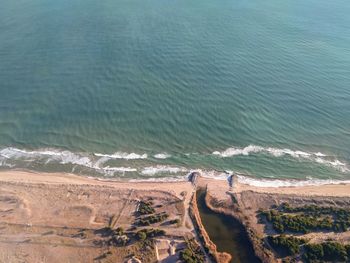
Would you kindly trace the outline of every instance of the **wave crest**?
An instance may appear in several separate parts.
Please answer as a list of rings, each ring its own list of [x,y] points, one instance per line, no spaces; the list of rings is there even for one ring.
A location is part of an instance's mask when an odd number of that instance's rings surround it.
[[[341,184],[350,183],[350,180],[342,180],[320,179],[311,179],[313,178],[306,180],[294,180],[272,179],[274,180],[266,179],[258,179],[246,176],[240,175],[236,175],[238,179],[238,183],[245,184],[256,187],[267,187],[271,188],[288,187],[312,186],[323,185],[337,184]]]
[[[129,153],[121,152],[117,152],[113,154],[108,154],[94,153],[95,156],[100,157],[105,157],[113,159],[124,159],[128,160],[143,159],[147,159],[148,157],[148,155],[144,153],[144,154]]]
[[[298,150],[293,150],[286,148],[281,149],[272,147],[265,147],[253,145],[249,145],[249,146],[242,148],[231,147],[223,151],[215,151],[211,154],[218,156],[222,158],[226,158],[234,156],[241,155],[247,156],[253,153],[263,153],[271,155],[275,157],[289,156],[295,158],[300,159],[304,159],[328,166],[334,167],[344,173],[350,171],[347,164],[338,160],[333,157],[320,152],[306,152]]]
[[[249,146],[242,148],[237,148],[231,147],[221,152],[217,151],[213,152],[214,155],[217,155],[221,157],[229,157],[237,155],[244,155],[246,156],[250,154],[251,153],[257,153],[262,151],[265,149],[262,147],[253,145],[249,145]]]
[[[171,174],[177,173],[181,173],[188,172],[188,170],[182,167],[165,166],[157,165],[159,166],[155,166],[145,167],[141,172],[142,175],[147,175],[149,176],[161,173],[173,173]]]
[[[45,158],[46,162],[47,163],[52,161],[56,161],[62,164],[74,164],[94,168],[93,162],[88,156],[84,156],[68,151],[47,150],[29,151],[11,147],[1,149],[0,156],[6,159],[12,159],[17,160],[21,159],[25,161],[33,161],[37,159],[41,159]]]
[[[167,153],[158,153],[160,154],[156,154],[155,153],[154,158],[159,159],[166,159],[171,157],[171,155]]]

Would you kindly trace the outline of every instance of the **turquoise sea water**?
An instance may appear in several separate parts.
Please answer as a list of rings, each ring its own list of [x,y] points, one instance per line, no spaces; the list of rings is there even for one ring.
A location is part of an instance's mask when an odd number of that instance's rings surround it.
[[[220,171],[230,170],[246,174],[253,178],[350,180],[350,2],[346,0],[266,0],[200,0],[189,1],[179,0],[2,0],[0,11],[0,164],[2,169],[17,168],[51,171],[71,171],[81,174],[134,178],[182,177],[190,171],[200,169],[214,176],[220,176]]]

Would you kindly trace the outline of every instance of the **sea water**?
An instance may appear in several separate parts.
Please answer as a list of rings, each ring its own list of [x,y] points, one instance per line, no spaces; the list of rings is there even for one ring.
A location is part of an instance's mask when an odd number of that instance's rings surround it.
[[[24,168],[41,171],[61,171],[102,177],[153,180],[182,179],[191,171],[200,171],[207,176],[224,179],[227,173],[236,172],[246,175],[243,179],[254,183],[258,179],[273,185],[286,179],[314,182],[339,182],[350,178],[350,2],[346,0],[265,0],[196,0],[192,1],[178,0],[2,0],[0,11],[0,169]]]

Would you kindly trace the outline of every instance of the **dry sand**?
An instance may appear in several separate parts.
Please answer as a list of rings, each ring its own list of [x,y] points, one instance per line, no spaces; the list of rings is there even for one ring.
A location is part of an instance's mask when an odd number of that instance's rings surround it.
[[[318,196],[349,197],[350,195],[350,184],[317,185],[309,186],[287,187],[259,187],[241,184],[238,183],[234,189],[234,192],[242,192],[248,190],[261,193],[282,194],[289,194],[303,196]]]
[[[139,200],[152,200],[157,212],[166,212],[169,216],[168,220],[179,219],[183,222],[181,226],[162,224],[154,224],[153,227],[165,230],[169,240],[183,239],[186,234],[193,234],[193,227],[186,213],[193,188],[191,182],[159,183],[111,182],[91,179],[68,174],[57,174],[39,173],[12,170],[0,172],[0,262],[124,262],[125,257],[137,251],[132,245],[125,248],[101,246],[101,242],[106,239],[98,234],[98,230],[109,225],[121,227],[128,230],[135,221],[135,212]],[[152,255],[147,259],[143,258],[143,262],[155,262],[156,253],[152,261]]]
[[[0,172],[0,262],[123,262],[125,257],[136,250],[132,247],[128,249],[113,248],[105,258],[106,248],[95,245],[103,238],[95,234],[97,230],[110,224],[128,229],[135,219],[134,214],[138,201],[142,199],[153,199],[160,207],[157,212],[165,211],[170,215],[169,219],[181,218],[183,223],[180,227],[168,226],[155,226],[165,229],[169,236],[179,239],[188,234],[194,235],[193,226],[188,215],[188,208],[190,199],[195,189],[194,185],[207,187],[209,195],[220,202],[216,204],[229,204],[222,209],[232,209],[232,195],[236,197],[242,212],[241,217],[260,234],[264,234],[262,226],[258,224],[255,210],[285,201],[297,203],[342,204],[346,205],[350,203],[350,185],[330,185],[297,187],[263,188],[235,183],[231,188],[228,181],[209,179],[198,177],[196,183],[186,182],[142,182],[108,181],[61,173],[38,173],[27,171],[10,170]],[[339,240],[348,240],[348,236],[338,236]],[[321,237],[317,235],[310,238],[317,240]],[[164,258],[164,262],[171,262],[170,258]],[[166,241],[160,243],[166,245]]]

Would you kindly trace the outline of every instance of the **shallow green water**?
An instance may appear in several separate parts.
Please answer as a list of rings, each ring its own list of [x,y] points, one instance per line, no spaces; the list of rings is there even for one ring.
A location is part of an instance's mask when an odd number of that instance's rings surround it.
[[[350,178],[350,1],[302,0],[269,1],[248,0],[200,1],[78,0],[3,0],[0,9],[0,162],[1,168],[18,167],[38,170],[71,171],[84,174],[132,178],[182,177],[191,170],[216,171],[233,170],[259,178],[346,180]]]
[[[219,214],[214,212],[207,207],[205,203],[205,191],[199,190],[197,193],[197,202],[202,222],[210,238],[217,246],[218,252],[226,252],[231,254],[232,258],[231,263],[257,263],[262,262],[254,256],[254,251],[252,245],[249,240],[245,232],[244,228],[237,220],[232,217],[223,214]]]

